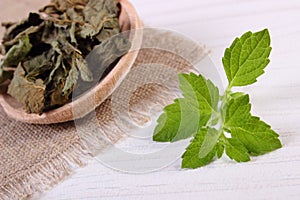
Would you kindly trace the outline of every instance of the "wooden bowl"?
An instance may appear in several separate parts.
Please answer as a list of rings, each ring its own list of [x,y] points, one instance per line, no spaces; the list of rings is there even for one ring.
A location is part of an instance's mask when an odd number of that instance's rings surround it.
[[[106,98],[110,96],[126,76],[129,72],[137,56],[138,52],[137,50],[133,50],[123,56],[113,69],[99,84],[75,100],[61,107],[44,113],[40,115],[36,114],[29,114],[25,112],[22,106],[14,98],[7,94],[0,94],[0,103],[9,117],[22,122],[37,124],[51,124],[69,121],[83,117],[92,111],[103,102]],[[132,30],[129,35],[133,49],[138,49],[140,47],[142,40],[142,24],[134,7],[126,0],[119,0],[121,7],[121,12],[119,18],[120,25],[122,31]]]

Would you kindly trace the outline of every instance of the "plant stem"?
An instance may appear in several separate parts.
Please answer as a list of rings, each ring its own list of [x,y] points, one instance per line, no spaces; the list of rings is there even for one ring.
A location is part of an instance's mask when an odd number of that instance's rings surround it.
[[[228,86],[225,91],[224,95],[222,97],[221,95],[220,102],[221,100],[221,105],[219,109],[218,115],[219,119],[220,131],[224,132],[224,121],[223,117],[226,104],[229,101],[230,97],[231,92],[232,94],[231,88],[232,87]]]

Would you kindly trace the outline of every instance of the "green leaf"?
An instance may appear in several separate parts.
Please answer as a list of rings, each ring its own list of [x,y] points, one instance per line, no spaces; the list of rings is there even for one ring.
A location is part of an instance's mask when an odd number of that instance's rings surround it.
[[[250,113],[251,105],[249,102],[249,96],[241,93],[231,95],[232,99],[226,104],[224,114],[225,112],[225,129],[229,131],[233,138],[237,139],[244,145],[251,155],[260,155],[272,151],[281,147],[282,146],[277,133],[273,131],[269,125],[262,121],[257,117],[252,116]]]
[[[247,32],[239,38],[236,38],[233,43],[230,47],[226,49],[225,54],[222,60],[224,67],[229,83],[229,89],[233,86],[245,86],[256,82],[258,77],[264,73],[264,69],[270,61],[268,58],[270,54],[271,50],[270,43],[270,36],[268,31],[269,30],[265,29],[257,33]]]
[[[153,139],[154,141],[165,142],[172,142],[188,138],[195,134],[199,128],[199,124],[200,118],[199,110],[193,106],[194,104],[190,101],[186,99],[176,99],[173,104],[171,104],[164,109],[164,113],[159,117],[157,126],[155,129]]]
[[[216,145],[218,142],[219,138],[222,133],[222,131],[216,131],[216,129],[208,129],[207,133],[206,134],[200,149],[199,154],[199,158],[203,158],[207,156],[212,150]]]
[[[200,158],[199,153],[206,136],[208,132],[212,132],[216,133],[219,132],[215,129],[211,128],[204,128],[199,131],[195,136],[188,147],[187,148],[185,152],[182,156],[182,168],[190,168],[194,169],[208,164],[208,163],[212,162],[216,155],[217,151],[216,145],[212,148],[210,152],[204,157]]]
[[[179,74],[180,88],[183,92],[183,96],[188,99],[196,100],[197,101],[193,101],[196,105],[202,112],[202,113],[206,113],[210,114],[213,112],[217,112],[218,103],[219,99],[219,91],[217,87],[209,80],[205,79],[202,75],[197,75],[193,73],[189,73],[191,74]]]
[[[239,140],[233,138],[229,138],[225,144],[225,147],[226,153],[228,156],[228,157],[237,162],[245,162],[250,161],[250,158],[247,150]]]
[[[251,104],[249,102],[249,95],[244,94],[240,93],[236,93],[231,95],[231,99],[226,103],[224,109],[223,107],[222,114],[224,119],[225,125],[225,127],[238,126],[245,124],[248,120],[248,119],[251,115],[250,112],[251,108]]]
[[[179,75],[180,87],[183,92],[184,98],[174,100],[174,103],[168,106],[164,109],[164,113],[160,116],[158,120],[158,124],[154,132],[153,140],[161,142],[172,142],[188,138],[195,134],[198,130],[200,128],[206,125],[210,118],[213,112],[217,112],[217,109],[219,97],[219,92],[217,87],[215,87],[211,81],[205,79],[200,75],[198,76],[192,73],[188,75],[184,74]]]
[[[243,144],[248,150],[251,155],[259,155],[267,153],[273,151],[282,147],[282,145],[279,139],[278,138],[278,134],[274,131],[273,131],[269,125],[262,121],[257,117],[252,116],[248,121],[247,123],[242,126],[238,127],[230,127],[231,131],[232,137],[237,139],[243,143]]]
[[[222,142],[220,141],[219,141],[216,147],[217,149],[216,148],[217,153],[217,157],[220,158],[221,158],[224,152],[224,146]]]

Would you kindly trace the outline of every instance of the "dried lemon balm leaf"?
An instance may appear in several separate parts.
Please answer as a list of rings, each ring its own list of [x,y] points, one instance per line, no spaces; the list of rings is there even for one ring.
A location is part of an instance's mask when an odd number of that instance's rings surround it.
[[[19,102],[23,104],[26,111],[26,112],[33,113],[40,113],[44,108],[44,95],[46,87],[43,83],[43,80],[39,79],[38,79],[34,81],[28,81],[25,76],[25,72],[23,68],[19,65],[16,70],[14,74],[14,77],[10,84],[8,88],[8,94],[9,94],[16,98]]]

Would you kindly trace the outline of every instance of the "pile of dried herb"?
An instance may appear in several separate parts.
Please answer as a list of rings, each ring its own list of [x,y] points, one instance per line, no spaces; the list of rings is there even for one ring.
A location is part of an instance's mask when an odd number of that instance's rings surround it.
[[[52,0],[50,4],[39,10],[39,13],[30,13],[28,17],[20,22],[14,23],[2,23],[6,30],[2,43],[0,53],[4,56],[0,63],[0,84],[9,79],[11,80],[10,84],[8,88],[8,93],[19,101],[28,113],[40,113],[63,105],[71,101],[74,90],[79,88],[83,91],[99,82],[101,75],[115,64],[121,56],[127,53],[130,48],[130,42],[125,36],[118,35],[120,31],[118,19],[119,13],[118,0]],[[83,86],[79,85],[83,83],[89,83]]]

